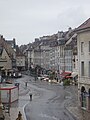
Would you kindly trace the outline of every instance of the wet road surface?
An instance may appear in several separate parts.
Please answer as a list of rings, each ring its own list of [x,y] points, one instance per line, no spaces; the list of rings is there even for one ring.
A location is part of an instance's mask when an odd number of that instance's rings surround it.
[[[64,89],[63,87],[57,84],[51,84],[47,82],[41,81],[43,82],[39,81],[34,82],[28,81],[28,85],[29,87],[34,89],[35,90],[37,94],[36,95],[37,97],[27,104],[25,108],[25,112],[27,120],[76,120],[76,118],[69,113],[66,108],[68,106],[73,105],[71,104],[75,105],[77,104],[76,101],[77,97],[76,99],[75,93],[76,95],[75,88],[76,90],[78,89],[74,86],[70,86]]]

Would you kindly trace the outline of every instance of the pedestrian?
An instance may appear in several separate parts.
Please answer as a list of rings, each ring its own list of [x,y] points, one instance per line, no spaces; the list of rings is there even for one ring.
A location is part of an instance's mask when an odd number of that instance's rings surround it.
[[[30,101],[32,101],[32,93],[28,94],[30,95]]]
[[[20,111],[19,110],[18,116],[19,117],[15,119],[17,120],[23,120],[22,117],[22,115]]]
[[[58,76],[57,78],[57,83],[58,81]]]
[[[27,89],[27,82],[25,82],[25,85]]]

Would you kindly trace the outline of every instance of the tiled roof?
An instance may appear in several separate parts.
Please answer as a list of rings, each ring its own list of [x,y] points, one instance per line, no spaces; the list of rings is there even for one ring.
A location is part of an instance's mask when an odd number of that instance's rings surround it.
[[[24,56],[24,55],[20,50],[17,44],[16,49],[16,56]]]
[[[85,29],[90,28],[90,18],[87,20],[76,29],[76,31]]]
[[[0,44],[3,48],[4,47],[8,54],[11,59],[13,55],[14,54],[14,50],[12,49],[11,45],[8,44],[3,37],[4,36],[1,36],[0,40]]]
[[[50,43],[50,47],[54,47],[58,45],[58,42],[55,40]]]

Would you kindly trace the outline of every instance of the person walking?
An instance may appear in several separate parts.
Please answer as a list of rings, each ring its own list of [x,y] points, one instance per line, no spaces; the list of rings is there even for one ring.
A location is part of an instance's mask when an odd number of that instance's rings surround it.
[[[22,115],[20,111],[19,110],[18,116],[19,117],[15,119],[17,120],[23,120],[22,117]]]

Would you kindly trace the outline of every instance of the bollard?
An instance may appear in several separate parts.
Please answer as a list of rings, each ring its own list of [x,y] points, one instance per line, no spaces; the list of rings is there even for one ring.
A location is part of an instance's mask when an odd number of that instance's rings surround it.
[[[28,94],[30,95],[30,101],[32,101],[32,93]]]

